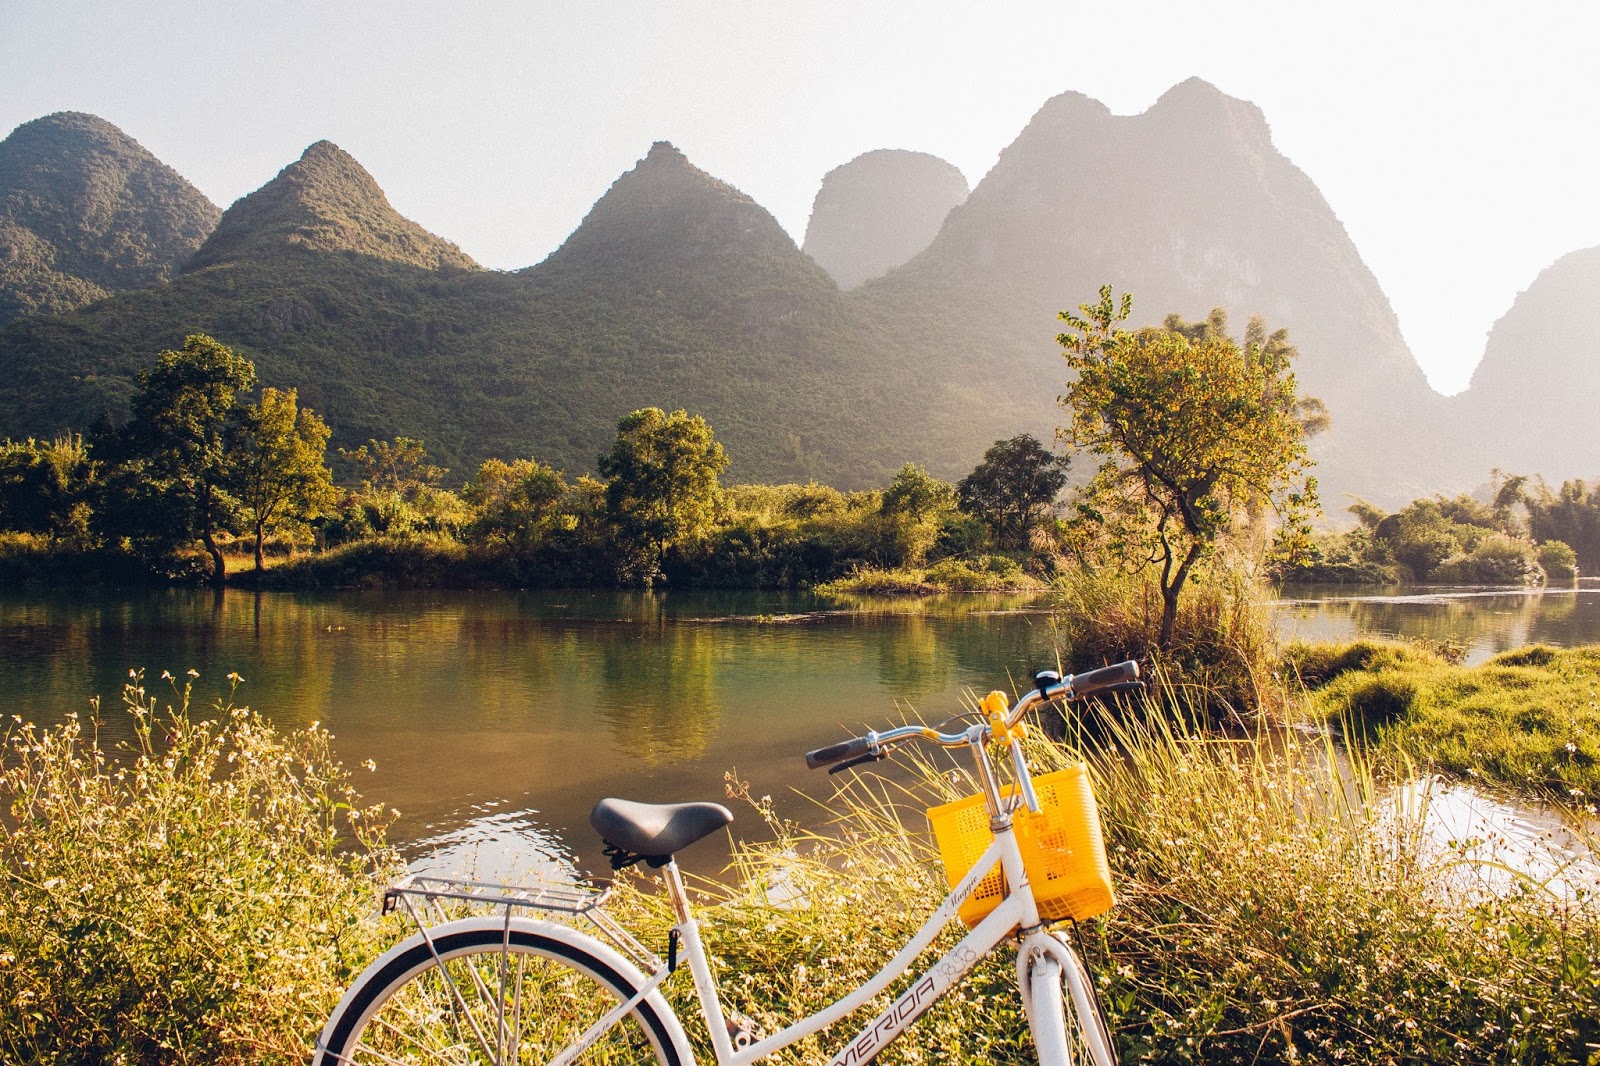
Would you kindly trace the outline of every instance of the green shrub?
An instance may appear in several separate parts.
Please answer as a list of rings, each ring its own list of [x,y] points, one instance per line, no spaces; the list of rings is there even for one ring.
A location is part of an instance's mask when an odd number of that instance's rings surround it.
[[[1577,556],[1570,546],[1559,540],[1546,540],[1537,547],[1537,561],[1549,581],[1559,583],[1574,583],[1579,575]]]
[[[348,777],[330,753],[328,734],[317,728],[282,734],[244,707],[220,706],[209,721],[191,718],[187,684],[163,711],[137,675],[125,692],[134,741],[127,751],[107,750],[75,715],[56,728],[14,727],[0,749],[0,793],[9,809],[0,838],[0,1004],[0,1058],[9,1063],[241,1064],[304,1062],[310,1042],[347,982],[376,951],[374,863],[385,864],[380,813],[359,808]],[[351,829],[367,847],[349,849]]]
[[[1491,533],[1482,537],[1471,551],[1449,557],[1433,568],[1426,576],[1427,582],[1442,584],[1480,584],[1535,585],[1542,583],[1544,576],[1536,560],[1533,547],[1530,543],[1498,533]]]

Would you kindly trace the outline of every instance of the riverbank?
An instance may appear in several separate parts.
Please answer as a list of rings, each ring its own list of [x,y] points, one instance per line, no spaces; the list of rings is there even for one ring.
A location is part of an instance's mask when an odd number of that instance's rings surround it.
[[[1084,755],[1093,765],[1119,904],[1086,929],[1090,958],[1125,1061],[1275,1063],[1358,1061],[1581,1063],[1600,1034],[1600,921],[1594,896],[1556,894],[1520,881],[1508,892],[1461,880],[1462,855],[1430,848],[1414,808],[1397,804],[1374,738],[1360,738],[1337,760],[1327,737],[1294,731],[1235,737],[1197,731],[1152,703],[1103,720],[1078,749],[1033,740],[1032,757],[1043,771]],[[137,720],[149,723],[129,776],[96,759],[91,734],[71,725],[9,736],[0,786],[17,813],[0,846],[8,891],[0,896],[0,994],[23,1009],[0,1013],[0,1044],[13,1062],[114,1060],[136,1063],[273,1063],[298,1061],[351,974],[406,931],[401,919],[376,915],[374,888],[394,867],[374,828],[389,816],[355,797],[320,728],[278,731],[249,713],[225,709],[211,726],[150,706],[177,702],[178,691],[154,682],[133,694]],[[944,893],[945,879],[919,810],[973,789],[961,773],[918,762],[889,794],[867,773],[823,801],[842,820],[825,830],[805,831],[777,817],[758,782],[741,791],[732,877],[698,883],[708,948],[726,960],[726,1004],[771,1028],[859,983],[911,933]],[[1006,958],[993,958],[889,1053],[888,1062],[1032,1062]],[[662,943],[671,920],[660,897],[625,877],[612,906],[650,944]],[[355,828],[367,837],[355,853],[332,846]],[[686,981],[667,990],[691,1020]],[[816,1061],[823,1046],[806,1043],[792,1061]]]

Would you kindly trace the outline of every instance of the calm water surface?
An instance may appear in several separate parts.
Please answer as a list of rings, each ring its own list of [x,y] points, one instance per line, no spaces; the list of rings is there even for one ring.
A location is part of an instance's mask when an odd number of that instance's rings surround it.
[[[1600,584],[1586,579],[1579,587],[1540,589],[1439,588],[1422,591],[1400,591],[1393,588],[1337,586],[1288,588],[1274,607],[1281,633],[1307,640],[1346,640],[1360,636],[1379,636],[1459,642],[1467,647],[1467,663],[1477,663],[1505,651],[1534,642],[1565,646],[1600,642]]]
[[[1034,670],[1055,665],[1056,642],[1047,606],[1024,597],[976,596],[882,603],[842,612],[805,594],[423,593],[252,594],[175,591],[140,594],[0,593],[0,713],[49,722],[101,695],[110,732],[127,728],[114,710],[129,669],[201,673],[195,689],[204,705],[226,696],[230,671],[245,679],[237,697],[286,728],[323,722],[347,764],[376,760],[376,772],[358,771],[363,793],[403,811],[395,832],[419,864],[501,874],[542,865],[604,867],[586,820],[589,807],[605,794],[654,801],[723,798],[725,773],[734,772],[790,816],[815,824],[826,816],[795,790],[824,791],[825,774],[804,769],[802,752],[913,711],[937,720],[959,709],[965,693],[1026,682]],[[1600,641],[1600,587],[1539,594],[1458,591],[1399,596],[1377,592],[1298,592],[1275,607],[1283,631],[1309,639],[1338,639],[1368,633],[1466,641],[1475,660],[1535,639],[1563,645]],[[709,841],[685,858],[704,871],[717,869],[726,853]],[[750,812],[735,809],[737,830],[759,836]]]
[[[174,591],[138,595],[0,594],[0,713],[49,722],[99,696],[110,713],[131,667],[143,667],[148,678],[200,670],[196,691],[207,705],[226,693],[230,671],[246,678],[237,697],[285,727],[324,723],[348,765],[375,759],[377,772],[359,771],[362,791],[403,811],[395,835],[442,866],[472,862],[498,870],[510,862],[569,861],[591,868],[604,864],[587,823],[588,808],[606,794],[650,801],[724,798],[724,772],[735,772],[788,816],[816,823],[821,813],[795,789],[821,790],[826,774],[805,769],[801,753],[914,711],[939,719],[958,710],[965,690],[987,691],[1055,663],[1049,613],[1013,596],[896,602],[873,611],[824,613],[810,596],[789,594],[419,593],[262,594]],[[720,865],[715,844],[697,846],[702,868]],[[735,810],[739,828],[759,834],[750,812]],[[112,731],[126,723],[106,712]]]

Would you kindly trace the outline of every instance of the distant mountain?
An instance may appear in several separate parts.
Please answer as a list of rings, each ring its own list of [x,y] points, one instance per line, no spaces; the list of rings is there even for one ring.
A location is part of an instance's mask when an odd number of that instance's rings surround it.
[[[826,173],[814,203],[802,248],[845,289],[851,289],[908,261],[933,241],[951,210],[965,200],[969,191],[965,177],[954,165],[927,153],[880,149],[862,155]]]
[[[1328,402],[1335,429],[1315,445],[1326,490],[1356,490],[1387,498],[1436,487],[1453,472],[1436,424],[1440,402],[1408,351],[1391,307],[1340,223],[1309,178],[1276,150],[1260,110],[1195,78],[1172,88],[1142,115],[1115,116],[1100,102],[1069,92],[1046,103],[923,253],[860,292],[903,320],[920,310],[925,344],[958,344],[971,353],[970,375],[1036,397],[1039,423],[1054,424],[1053,400],[1064,383],[1055,312],[1093,299],[1102,283],[1133,294],[1137,323],[1158,323],[1169,311],[1200,319],[1214,306],[1227,308],[1237,331],[1253,313],[1264,315],[1272,328],[1287,327],[1301,354],[1297,371],[1303,389]]]
[[[375,180],[358,162],[330,141],[316,142],[267,185],[234,203],[186,267],[193,271],[220,263],[274,255],[289,247],[318,252],[341,252],[433,270],[450,268],[477,269],[477,264],[454,244],[436,236],[396,212]]]
[[[1133,293],[1138,323],[1226,307],[1238,332],[1252,313],[1292,332],[1303,388],[1328,402],[1336,428],[1314,446],[1330,511],[1348,490],[1385,504],[1479,480],[1486,470],[1410,357],[1386,298],[1312,181],[1277,151],[1259,110],[1194,79],[1172,89],[1144,114],[1120,117],[1077,93],[1049,100],[966,200],[951,208],[930,244],[884,274],[845,292],[757,203],[661,142],[609,188],[560,249],[538,265],[513,273],[480,270],[456,247],[396,214],[370,174],[326,141],[232,207],[186,269],[164,285],[117,295],[71,314],[29,316],[0,330],[0,436],[43,435],[125,413],[136,372],[192,331],[212,333],[255,361],[265,384],[293,387],[334,426],[336,445],[401,434],[419,438],[460,477],[486,456],[535,456],[572,471],[592,469],[621,415],[639,406],[683,407],[707,416],[730,451],[735,480],[818,479],[851,488],[881,483],[906,460],[953,479],[972,469],[989,443],[1025,430],[1047,438],[1063,418],[1055,402],[1066,385],[1056,312],[1093,298],[1102,282]],[[815,239],[871,215],[871,196],[820,198]],[[832,172],[826,186],[842,191],[879,164],[870,155]]]
[[[535,456],[572,471],[591,469],[623,413],[642,406],[684,407],[707,416],[734,458],[730,477],[759,480],[813,477],[850,487],[881,483],[909,457],[935,463],[946,473],[971,468],[986,441],[963,412],[967,397],[928,379],[921,361],[800,251],[769,213],[736,189],[698,170],[671,144],[659,143],[606,193],[561,248],[536,267],[512,274],[475,270],[448,245],[394,214],[368,174],[332,145],[316,145],[264,188],[234,204],[188,269],[163,288],[119,296],[73,314],[25,319],[0,332],[0,436],[43,435],[86,424],[101,412],[123,417],[136,373],[190,331],[210,332],[255,361],[264,384],[298,386],[302,402],[326,416],[340,446],[401,433],[426,440],[432,453],[462,476],[486,456]]]
[[[1485,472],[1493,466],[1515,473],[1538,473],[1555,480],[1571,478],[1600,479],[1600,440],[1595,431],[1600,405],[1600,247],[1569,253],[1541,273],[1490,331],[1484,356],[1465,392],[1451,400],[1461,439]]]
[[[220,210],[188,182],[111,123],[91,115],[63,112],[22,124],[0,143],[0,325],[21,315],[67,311],[116,291],[145,287],[166,280],[189,258],[216,224]]]

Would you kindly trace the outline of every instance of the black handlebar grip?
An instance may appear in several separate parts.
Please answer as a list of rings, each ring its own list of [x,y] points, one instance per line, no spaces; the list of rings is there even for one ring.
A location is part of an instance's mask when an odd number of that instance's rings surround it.
[[[806,753],[805,758],[808,768],[817,769],[842,760],[857,757],[869,753],[871,744],[866,737],[858,737],[853,739]]]
[[[1071,686],[1074,694],[1081,697],[1090,695],[1100,690],[1116,685],[1137,681],[1139,677],[1139,668],[1136,661],[1130,660],[1124,662],[1074,675],[1071,679]]]

